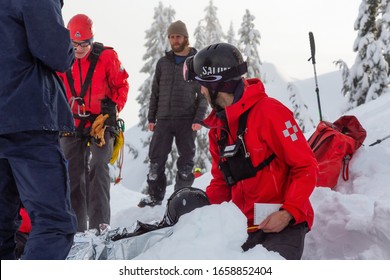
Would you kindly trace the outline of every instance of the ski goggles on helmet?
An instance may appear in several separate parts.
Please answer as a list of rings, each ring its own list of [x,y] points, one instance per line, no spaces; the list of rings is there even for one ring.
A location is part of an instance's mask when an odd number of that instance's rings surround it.
[[[215,91],[219,92],[234,93],[235,89],[236,89],[237,85],[240,80],[228,80],[230,81],[222,82],[208,82],[198,81],[198,82],[200,85],[206,87],[210,92],[210,90],[215,92]]]
[[[194,81],[196,74],[194,71],[193,66],[193,62],[194,56],[189,56],[185,61],[183,67],[183,76],[184,80],[188,82],[190,81]]]

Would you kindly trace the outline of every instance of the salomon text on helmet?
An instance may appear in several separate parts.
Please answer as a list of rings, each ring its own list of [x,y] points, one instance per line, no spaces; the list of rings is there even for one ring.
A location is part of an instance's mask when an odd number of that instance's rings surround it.
[[[232,80],[237,80],[241,78],[241,76],[247,72],[247,67],[246,62],[243,61],[243,57],[238,49],[232,45],[227,43],[217,43],[219,44],[214,44],[200,50],[195,56],[187,58],[183,71],[185,80],[189,81],[193,80],[197,81],[203,85],[205,83],[220,83]]]
[[[80,41],[84,41],[92,39],[94,37],[94,33],[93,22],[87,15],[83,14],[78,14],[74,16],[73,16],[68,23],[67,27],[69,30],[71,39],[73,40]]]
[[[202,206],[210,205],[208,198],[204,191],[196,188],[191,187],[182,188],[177,190],[172,194],[168,200],[166,212],[163,221],[166,225],[170,226],[176,224],[180,217],[185,214],[190,212],[197,208],[204,207]]]

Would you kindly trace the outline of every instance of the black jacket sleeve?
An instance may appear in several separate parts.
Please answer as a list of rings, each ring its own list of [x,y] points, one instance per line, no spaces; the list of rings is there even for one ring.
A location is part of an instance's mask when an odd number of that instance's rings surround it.
[[[200,90],[200,85],[199,87],[199,91],[197,92],[196,103],[196,114],[194,119],[194,123],[201,123],[201,121],[205,118],[208,108],[208,103],[206,99],[203,95]]]
[[[155,123],[156,121],[159,93],[159,82],[161,70],[159,61],[156,66],[156,68],[152,84],[150,100],[149,105],[148,118],[148,122],[151,123]]]

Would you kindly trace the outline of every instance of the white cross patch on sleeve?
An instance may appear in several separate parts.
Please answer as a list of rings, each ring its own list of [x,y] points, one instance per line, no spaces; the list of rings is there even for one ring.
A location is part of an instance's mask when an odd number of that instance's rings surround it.
[[[298,138],[296,132],[298,132],[298,129],[296,125],[292,125],[290,121],[286,121],[288,122],[285,122],[286,128],[287,129],[283,130],[283,134],[285,138],[290,137],[293,142],[297,140]]]

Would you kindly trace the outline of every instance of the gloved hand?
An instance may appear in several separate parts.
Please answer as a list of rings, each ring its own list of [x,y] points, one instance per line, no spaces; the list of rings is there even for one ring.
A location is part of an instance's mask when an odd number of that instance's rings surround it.
[[[104,114],[100,114],[95,120],[92,125],[91,128],[90,135],[95,138],[96,145],[99,147],[102,147],[105,143],[104,137],[104,133],[106,128],[105,121],[109,116],[108,114],[102,115]]]
[[[117,106],[112,100],[107,97],[105,99],[101,100],[101,113],[105,115],[106,113],[107,115],[108,113],[109,117],[106,121],[106,125],[113,127],[115,127],[118,125],[116,124],[118,111],[117,110]]]

